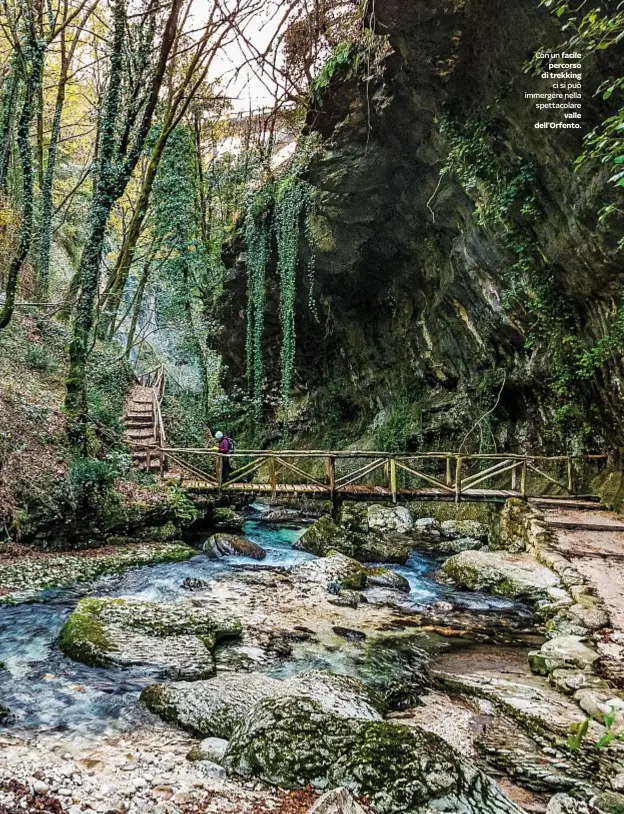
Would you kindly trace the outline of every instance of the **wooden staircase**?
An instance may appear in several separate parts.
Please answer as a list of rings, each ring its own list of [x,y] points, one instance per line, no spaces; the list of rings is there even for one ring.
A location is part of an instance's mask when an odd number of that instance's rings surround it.
[[[132,464],[155,473],[162,473],[162,456],[159,449],[164,441],[164,431],[160,414],[160,408],[164,387],[164,379],[162,369],[138,376],[127,400],[124,419],[125,438],[132,448]]]

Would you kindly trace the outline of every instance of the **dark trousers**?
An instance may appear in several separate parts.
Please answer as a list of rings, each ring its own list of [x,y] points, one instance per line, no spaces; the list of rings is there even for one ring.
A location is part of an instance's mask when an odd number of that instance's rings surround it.
[[[222,457],[222,482],[225,483],[229,478],[231,471],[231,463],[229,457]]]

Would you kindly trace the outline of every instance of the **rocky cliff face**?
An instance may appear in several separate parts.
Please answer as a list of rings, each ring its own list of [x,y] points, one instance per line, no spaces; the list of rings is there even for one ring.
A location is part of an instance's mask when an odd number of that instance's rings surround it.
[[[300,283],[297,366],[301,420],[299,429],[351,425],[355,437],[376,425],[389,433],[387,443],[412,446],[457,445],[474,426],[466,444],[471,450],[576,445],[613,447],[624,435],[620,406],[620,304],[623,261],[615,246],[623,223],[599,224],[598,212],[609,194],[605,175],[595,165],[575,174],[572,164],[582,149],[582,138],[609,110],[591,94],[615,66],[610,55],[584,62],[583,130],[535,130],[537,115],[524,94],[546,90],[544,81],[522,69],[538,48],[556,48],[564,39],[558,22],[533,0],[517,0],[512,9],[502,0],[376,0],[372,23],[377,33],[388,34],[392,50],[375,78],[334,76],[321,109],[310,113],[308,127],[321,133],[324,149],[309,173],[319,192],[315,283],[316,317],[308,310],[306,284]]]

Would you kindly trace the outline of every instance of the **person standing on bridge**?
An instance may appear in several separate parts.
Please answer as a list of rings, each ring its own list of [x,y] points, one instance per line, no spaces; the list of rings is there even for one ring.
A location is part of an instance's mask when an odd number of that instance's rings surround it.
[[[217,431],[215,434],[215,439],[217,443],[218,452],[223,456],[229,456],[233,454],[234,450],[234,443],[232,439],[221,431]],[[231,469],[230,461],[228,457],[223,457],[220,459],[222,462],[222,483],[226,482],[229,477]]]

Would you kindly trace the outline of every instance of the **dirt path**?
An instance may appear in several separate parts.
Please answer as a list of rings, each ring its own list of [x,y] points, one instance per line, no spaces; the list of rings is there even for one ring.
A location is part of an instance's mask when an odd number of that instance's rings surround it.
[[[609,615],[613,630],[599,635],[599,648],[605,659],[611,663],[610,675],[615,669],[619,685],[624,687],[624,531],[597,530],[596,526],[624,527],[624,517],[611,512],[585,511],[566,509],[551,509],[544,512],[545,518],[550,525],[554,535],[553,547],[572,562],[579,572],[585,577],[602,600]],[[574,524],[576,528],[568,528],[559,524]]]

